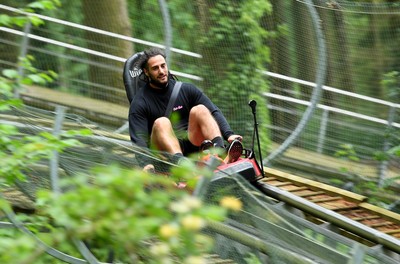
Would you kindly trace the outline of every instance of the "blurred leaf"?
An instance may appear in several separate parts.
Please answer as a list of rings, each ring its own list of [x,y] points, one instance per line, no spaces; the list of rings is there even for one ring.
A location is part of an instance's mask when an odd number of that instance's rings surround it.
[[[382,151],[378,151],[374,153],[374,159],[378,161],[384,161],[389,159],[389,155],[386,153]]]
[[[33,83],[32,79],[30,78],[25,77],[25,79],[24,77],[21,81],[22,84],[27,85],[32,85]]]
[[[41,75],[35,74],[29,74],[27,77],[31,80],[32,80],[33,83],[40,84],[44,84],[46,83],[46,79],[44,79]]]
[[[397,146],[392,148],[387,152],[390,154],[395,155],[400,157],[400,146]]]
[[[36,16],[29,16],[29,19],[33,26],[37,26],[36,27],[44,24],[44,21],[38,17]]]
[[[12,20],[13,24],[14,24],[19,27],[22,27],[27,23],[28,19],[28,18],[24,16],[25,17],[13,17]]]
[[[50,10],[55,8],[60,5],[60,1],[56,0],[57,1],[51,0],[42,0],[40,1],[36,1],[29,4],[27,6],[31,8],[43,10]]]
[[[3,14],[0,14],[0,25],[2,25],[9,26],[11,22],[11,17],[7,15]]]
[[[17,79],[18,77],[19,76],[17,71],[12,69],[6,69],[2,71],[2,74],[6,77],[10,79]]]
[[[77,135],[84,136],[88,136],[93,134],[93,132],[89,129],[82,129],[78,130],[69,130],[63,133],[62,136],[67,137],[72,137]]]

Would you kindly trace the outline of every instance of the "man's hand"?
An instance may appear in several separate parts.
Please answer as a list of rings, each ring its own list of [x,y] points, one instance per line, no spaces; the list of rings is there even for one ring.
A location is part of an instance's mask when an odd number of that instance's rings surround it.
[[[240,141],[242,141],[243,137],[240,135],[234,135],[236,134],[232,135],[228,138],[228,142],[231,143],[233,140],[238,139]]]
[[[150,164],[149,164],[145,166],[144,165],[143,171],[154,174],[155,173],[155,169],[154,165]]]

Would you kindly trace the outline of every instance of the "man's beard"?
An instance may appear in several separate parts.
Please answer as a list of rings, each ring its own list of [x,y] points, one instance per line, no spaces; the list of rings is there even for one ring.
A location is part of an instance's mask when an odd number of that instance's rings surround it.
[[[149,78],[149,83],[156,87],[161,89],[165,89],[168,85],[169,75],[167,78],[167,82],[163,83],[159,82],[157,79]]]

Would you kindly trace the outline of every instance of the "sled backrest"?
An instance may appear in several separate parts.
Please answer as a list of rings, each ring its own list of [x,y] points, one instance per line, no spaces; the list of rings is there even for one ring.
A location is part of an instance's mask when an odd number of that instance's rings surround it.
[[[129,101],[129,103],[131,103],[134,96],[140,88],[144,86],[145,85],[145,81],[139,77],[142,75],[142,70],[138,62],[140,62],[140,57],[145,53],[143,52],[139,52],[134,54],[131,57],[126,60],[124,65],[123,72],[123,79],[127,97]]]

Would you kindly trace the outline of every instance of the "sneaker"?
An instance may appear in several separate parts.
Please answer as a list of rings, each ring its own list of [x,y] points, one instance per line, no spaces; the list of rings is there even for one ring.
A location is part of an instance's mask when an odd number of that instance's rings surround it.
[[[228,164],[234,162],[238,160],[242,154],[243,150],[243,146],[240,140],[236,139],[232,141],[228,148],[227,155],[227,162]]]
[[[200,149],[201,152],[205,152],[211,148],[212,147],[214,147],[214,145],[212,141],[210,140],[204,140],[201,144],[199,149]]]

